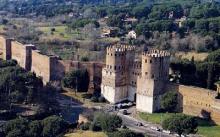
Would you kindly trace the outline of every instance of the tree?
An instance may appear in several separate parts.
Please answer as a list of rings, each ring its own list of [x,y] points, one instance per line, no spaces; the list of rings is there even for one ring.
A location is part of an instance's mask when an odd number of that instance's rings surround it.
[[[220,15],[220,5],[216,3],[201,3],[203,4],[198,4],[195,6],[193,6],[190,12],[190,17],[195,18],[205,18],[216,17]]]
[[[125,17],[125,15],[124,14],[120,14],[118,15],[114,15],[109,17],[107,21],[107,25],[109,26],[122,28],[123,24],[123,21],[122,21]]]
[[[174,112],[176,108],[178,102],[177,101],[177,93],[173,92],[169,92],[165,93],[162,97],[161,102],[161,108],[166,111],[169,112]]]
[[[115,131],[117,128],[121,127],[122,123],[122,119],[119,117],[115,115],[111,115],[106,113],[97,113],[95,116],[95,117],[92,123],[94,128],[95,126],[97,129],[100,128],[104,131],[109,132]]]
[[[38,137],[42,136],[42,130],[43,128],[40,121],[32,121],[29,125],[29,127],[28,136],[33,137]]]
[[[179,18],[183,16],[183,9],[181,5],[177,4],[169,3],[171,4],[155,4],[152,8],[150,15],[149,13],[149,18],[153,18],[158,20],[161,19],[168,19],[169,17],[169,13],[172,12],[173,12],[173,18]]]
[[[135,7],[134,7],[132,11],[133,15],[136,15],[134,16],[138,18],[147,17],[148,13],[149,15],[150,9],[145,5],[140,5]]]
[[[86,92],[88,91],[89,81],[89,75],[86,69],[85,71],[84,69],[82,70],[74,70],[65,75],[65,76],[62,81],[62,82],[64,86],[65,87],[69,88],[76,89],[77,86],[77,91]]]
[[[45,118],[42,122],[43,128],[43,132],[42,132],[44,137],[55,137],[55,136],[60,134],[66,129],[67,125],[67,124],[64,120],[57,116],[52,116]]]
[[[9,22],[8,21],[7,19],[2,19],[2,24],[5,25]]]
[[[10,131],[7,135],[6,137],[27,137],[25,133],[24,134],[21,130],[17,129],[13,129],[15,130]]]
[[[28,120],[23,118],[16,118],[18,119],[11,120],[7,122],[4,128],[4,131],[7,136],[8,134],[8,137],[23,137],[27,136],[26,132],[28,129]]]
[[[163,129],[168,130],[172,131],[170,132],[174,132],[177,133],[180,137],[183,134],[195,133],[197,132],[197,128],[198,124],[195,118],[193,117],[182,114],[175,114],[165,119],[162,123],[162,125]]]

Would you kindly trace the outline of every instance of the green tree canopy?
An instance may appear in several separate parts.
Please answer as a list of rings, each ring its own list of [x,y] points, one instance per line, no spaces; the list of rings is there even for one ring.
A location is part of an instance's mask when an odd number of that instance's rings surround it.
[[[175,112],[176,110],[177,105],[178,103],[177,98],[178,100],[177,95],[177,93],[173,92],[167,92],[162,96],[161,103],[161,108],[166,111],[169,112]]]
[[[162,123],[162,125],[163,129],[170,130],[172,132],[174,132],[178,134],[179,135],[192,133],[196,133],[197,132],[197,128],[198,124],[195,118],[193,117],[182,114],[173,114],[173,115],[165,119]]]
[[[52,116],[45,118],[42,122],[43,127],[43,131],[42,133],[44,137],[55,137],[55,136],[60,134],[61,133],[65,130],[66,130],[67,123],[64,120],[57,116]]]
[[[62,81],[63,81],[64,88],[65,87],[75,89],[76,89],[77,86],[77,91],[83,92],[87,92],[88,91],[89,81],[89,75],[87,70],[83,69],[84,70],[74,70],[66,74]]]
[[[113,115],[105,113],[97,113],[97,115],[96,113],[93,121],[92,124],[97,127],[103,130],[103,131],[110,132],[114,131],[118,128],[121,127],[122,123],[122,119],[116,115]]]

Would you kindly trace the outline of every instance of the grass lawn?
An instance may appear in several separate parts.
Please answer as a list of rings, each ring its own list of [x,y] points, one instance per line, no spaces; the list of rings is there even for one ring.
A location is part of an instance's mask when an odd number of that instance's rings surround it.
[[[139,113],[139,117],[144,120],[150,122],[158,124],[159,124],[162,122],[160,121],[170,116],[171,115],[173,114],[171,113],[156,113],[152,114],[144,113],[140,112],[142,113]]]
[[[220,137],[220,126],[199,126],[198,129],[198,134],[203,135],[205,137]]]
[[[198,134],[203,135],[205,137],[220,137],[220,126],[214,126],[212,122],[211,124],[211,122],[199,119],[198,118],[198,123],[199,125],[198,130]]]
[[[107,137],[107,135],[102,132],[98,132],[88,131],[77,131],[76,133],[66,134],[65,137]]]
[[[196,133],[205,137],[220,137],[220,126],[213,126],[213,124],[208,121],[204,120],[198,119],[198,125],[199,123],[198,129],[198,133]],[[144,113],[139,113],[139,117],[144,120],[150,122],[158,124],[162,123],[161,122],[161,116],[163,120],[164,119],[169,116],[173,114],[171,113],[156,113],[152,114]]]

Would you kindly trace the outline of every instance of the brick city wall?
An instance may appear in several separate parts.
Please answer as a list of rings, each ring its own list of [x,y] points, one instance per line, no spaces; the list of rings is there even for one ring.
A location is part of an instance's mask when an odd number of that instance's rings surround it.
[[[217,91],[210,90],[202,88],[187,86],[169,83],[167,84],[166,85],[166,91],[173,91],[178,93],[178,110],[183,113],[195,116],[206,118],[211,118],[216,124],[220,124],[220,100],[218,99],[216,99],[217,93]]]
[[[71,70],[78,69],[87,69],[90,77],[90,89],[100,87],[102,75],[102,69],[105,65],[104,63],[96,62],[91,62],[67,61],[60,60],[56,57],[52,56],[47,56],[42,54],[38,51],[34,49],[33,45],[24,45],[15,41],[9,42],[12,40],[7,40],[3,37],[0,36],[0,57],[4,59],[13,59],[17,60],[20,65],[24,68],[31,71],[35,72],[37,76],[41,76],[46,84],[51,80],[59,80],[63,77],[65,73]],[[178,99],[179,103],[178,107],[180,111],[186,114],[203,117],[211,117],[214,122],[220,125],[220,100],[216,99],[215,98],[218,92],[196,87],[185,86],[176,84],[172,84],[168,83],[166,87],[166,91],[174,91],[178,93]]]
[[[3,58],[3,46],[4,42],[5,42],[3,37],[0,37],[0,58]]]
[[[51,66],[49,65],[51,65],[50,61],[51,63],[51,58],[48,56],[42,54],[38,51],[37,50],[33,50],[32,53],[32,60],[31,71],[36,73],[36,75],[42,77],[45,83],[46,82],[47,82],[51,80],[51,71],[50,73]]]
[[[95,89],[99,89],[101,84],[102,73],[100,72],[102,72],[102,68],[103,68],[105,64],[101,62],[85,62],[75,61],[67,60],[65,61],[60,61],[59,65],[60,64],[62,64],[62,65],[65,70],[65,72],[68,72],[72,70],[81,69],[85,69],[87,70],[89,74],[90,80],[89,88],[91,92]]]
[[[26,45],[10,39],[8,39],[2,36],[0,36],[0,58],[5,59],[12,59],[16,60],[21,67],[29,71],[29,70],[36,73],[36,75],[42,77],[44,83],[46,83],[50,81],[61,80],[65,73],[75,69],[87,69],[88,72],[90,77],[90,88],[94,88],[98,87],[101,83],[101,71],[104,64],[103,63],[95,62],[83,62],[67,60],[59,60],[56,56],[52,56],[44,55],[39,51],[35,49],[34,45]]]

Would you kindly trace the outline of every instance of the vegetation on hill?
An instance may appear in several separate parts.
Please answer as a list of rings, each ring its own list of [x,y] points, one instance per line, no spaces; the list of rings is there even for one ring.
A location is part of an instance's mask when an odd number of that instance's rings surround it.
[[[62,136],[62,134],[67,128],[68,124],[61,118],[57,116],[51,116],[41,120],[37,120],[33,121],[23,118],[19,118],[8,121],[5,125],[3,130],[5,135],[5,136],[10,137],[49,137]]]
[[[43,118],[56,112],[59,112],[59,105],[55,99],[55,93],[59,92],[53,87],[49,85],[43,87],[43,83],[41,79],[37,77],[34,73],[30,72],[28,72],[17,66],[16,61],[10,60],[11,61],[6,61],[0,60],[0,115],[0,119],[6,120],[14,118],[17,115],[21,115],[34,118]],[[29,110],[28,110],[24,107],[29,106]],[[25,109],[21,112],[20,109]],[[31,111],[30,113],[25,111]]]
[[[174,73],[178,75],[173,76],[174,80],[174,81],[179,82],[186,85],[190,85],[202,87],[204,88],[215,89],[215,85],[214,85],[218,80],[220,75],[219,70],[220,66],[220,62],[219,58],[220,54],[219,50],[217,50],[215,51],[210,53],[204,61],[194,61],[194,57],[190,60],[185,59],[183,60],[177,60],[172,62],[171,64],[171,68],[174,72]]]

